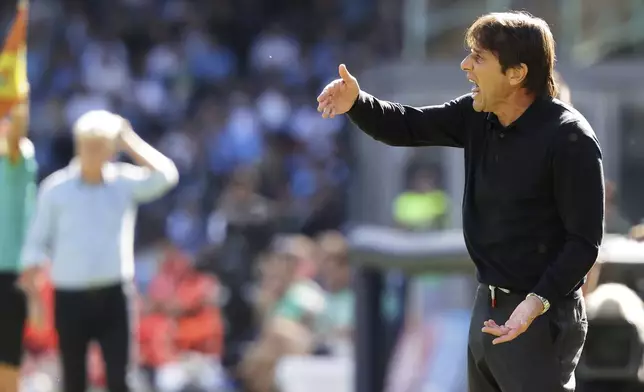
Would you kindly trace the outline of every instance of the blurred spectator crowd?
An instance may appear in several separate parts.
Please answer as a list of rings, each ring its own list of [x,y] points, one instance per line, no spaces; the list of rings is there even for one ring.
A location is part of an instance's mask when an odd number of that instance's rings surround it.
[[[335,77],[340,61],[359,71],[363,65],[398,55],[400,18],[395,4],[386,1],[340,0],[42,0],[32,2],[29,36],[28,70],[31,84],[31,136],[36,147],[41,178],[66,165],[74,154],[70,126],[83,112],[94,109],[114,110],[130,120],[136,131],[175,161],[181,173],[180,186],[162,201],[140,208],[137,226],[137,273],[139,328],[141,382],[161,391],[179,391],[192,384],[203,389],[269,391],[276,360],[285,354],[348,353],[353,322],[350,276],[344,240],[340,232],[346,220],[346,194],[351,172],[350,146],[345,117],[323,121],[317,112],[315,98],[321,87]],[[51,328],[47,331],[27,331],[29,354],[25,369],[25,390],[48,391],[57,384],[56,336]],[[97,348],[89,354],[92,383],[99,388],[103,382],[102,366]],[[43,295],[51,302],[51,287],[44,287]]]

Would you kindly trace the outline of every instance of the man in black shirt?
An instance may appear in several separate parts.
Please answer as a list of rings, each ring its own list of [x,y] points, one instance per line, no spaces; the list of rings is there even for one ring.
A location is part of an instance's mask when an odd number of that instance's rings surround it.
[[[393,146],[450,146],[464,149],[466,178],[463,202],[463,224],[465,240],[480,283],[475,302],[469,336],[468,373],[470,392],[515,391],[553,392],[574,390],[574,373],[585,339],[587,328],[585,309],[580,290],[586,275],[596,260],[603,234],[604,194],[601,150],[592,128],[581,114],[568,105],[556,99],[557,87],[554,77],[554,40],[547,24],[542,20],[523,13],[497,13],[482,16],[466,32],[466,43],[471,50],[460,66],[474,85],[471,93],[441,105],[418,108],[380,100],[360,90],[357,80],[341,64],[339,71],[341,78],[329,84],[318,97],[319,109],[325,118],[346,113],[359,128],[377,140]]]

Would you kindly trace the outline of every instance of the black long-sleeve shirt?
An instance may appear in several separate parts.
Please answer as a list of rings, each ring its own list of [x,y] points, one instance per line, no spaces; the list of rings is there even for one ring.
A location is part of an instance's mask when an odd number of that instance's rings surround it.
[[[463,226],[466,245],[477,268],[479,282],[525,293],[533,292],[554,303],[570,295],[583,284],[586,275],[596,260],[603,235],[604,209],[604,184],[601,149],[592,128],[580,113],[557,100],[539,97],[511,126],[503,127],[494,114],[474,111],[471,96],[467,95],[441,105],[418,108],[380,100],[362,91],[348,115],[353,123],[376,140],[392,146],[445,146],[463,148],[465,160],[465,185],[463,201]]]

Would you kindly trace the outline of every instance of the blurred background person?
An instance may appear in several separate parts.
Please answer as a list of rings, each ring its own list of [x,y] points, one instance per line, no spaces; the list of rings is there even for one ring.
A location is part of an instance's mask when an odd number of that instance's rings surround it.
[[[260,256],[271,244],[275,227],[275,215],[273,202],[258,193],[258,172],[252,167],[239,167],[232,174],[210,214],[207,218],[206,229],[209,245],[203,248],[196,261],[200,270],[217,277],[222,295],[218,303],[221,307],[223,317],[227,326],[224,338],[226,348],[222,360],[225,368],[234,368],[238,363],[247,345],[251,343],[256,335],[258,326],[254,316],[254,307],[253,288],[257,282],[257,261]]]
[[[353,335],[355,331],[355,295],[352,289],[352,273],[349,261],[349,248],[344,236],[338,232],[333,231],[321,233],[317,240],[320,250],[320,280],[325,293],[325,303],[324,310],[318,319],[316,330],[318,334],[319,343],[329,349],[331,354],[350,355],[352,350]]]
[[[106,111],[100,110],[86,112],[76,122],[73,129],[78,157],[66,168],[56,172],[47,178],[38,195],[38,207],[27,237],[22,256],[23,284],[32,296],[37,295],[37,275],[45,262],[51,260],[51,275],[55,293],[55,320],[62,362],[64,391],[69,392],[86,392],[86,357],[90,343],[96,341],[100,346],[105,365],[107,387],[111,391],[128,391],[127,372],[131,367],[131,308],[134,274],[132,236],[137,204],[155,199],[172,188],[179,181],[175,164],[135,134],[128,122],[121,117]],[[120,149],[127,153],[139,166],[111,163],[112,156]]]
[[[148,381],[159,391],[179,391],[190,386],[201,388],[208,390],[222,387],[226,380],[221,376],[221,361],[223,350],[223,322],[217,302],[218,288],[217,282],[209,276],[197,271],[185,256],[175,251],[168,254],[159,272],[150,285],[148,298],[144,299],[139,336],[142,353],[142,362],[148,375]]]
[[[406,229],[414,231],[439,230],[446,227],[448,222],[449,204],[449,199],[445,192],[438,188],[436,175],[430,168],[418,167],[411,174],[409,180],[409,188],[395,199],[394,206],[394,219],[399,226]]]
[[[5,314],[5,320],[0,328],[0,391],[17,392],[19,385],[19,376],[23,350],[23,332],[27,317],[27,301],[24,293],[20,288],[20,252],[35,203],[37,165],[33,143],[27,138],[29,123],[29,86],[26,67],[26,42],[28,15],[28,4],[24,0],[11,5],[11,24],[7,30],[0,56],[1,79],[0,88],[0,295],[3,299],[0,308],[0,313]],[[31,315],[39,316],[40,310],[33,305]],[[42,326],[38,317],[32,317],[31,321]]]
[[[295,237],[292,242],[269,256],[262,264],[262,278],[257,293],[256,312],[260,325],[256,341],[247,350],[239,368],[244,387],[253,392],[268,392],[274,389],[275,367],[281,358],[287,355],[301,355],[312,354],[316,348],[315,329],[316,324],[325,307],[325,296],[319,285],[311,279],[307,264],[309,260],[303,258],[297,246],[307,246],[297,242]]]
[[[5,321],[0,324],[0,389],[13,392],[18,390],[18,380],[23,350],[23,332],[27,317],[27,299],[19,287],[20,261],[20,253],[28,226],[35,204],[37,166],[33,144],[27,138],[27,132],[29,116],[28,103],[22,103],[12,108],[8,117],[1,120],[0,125],[0,195],[0,266],[0,291],[3,299],[0,303],[0,312],[5,315]],[[32,310],[37,311],[33,306]]]

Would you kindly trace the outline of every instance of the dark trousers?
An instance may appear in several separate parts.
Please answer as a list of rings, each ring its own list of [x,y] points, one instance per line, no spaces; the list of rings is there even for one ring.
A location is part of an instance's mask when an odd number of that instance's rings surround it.
[[[26,298],[24,294],[16,285],[18,275],[14,273],[0,273],[0,365],[20,368],[23,352],[23,331],[27,315],[27,311]]]
[[[134,287],[127,285],[116,285],[98,289],[86,290],[55,290],[55,321],[59,339],[59,348],[62,365],[64,392],[87,392],[87,372],[86,368],[88,347],[91,341],[96,341],[100,346],[105,364],[107,387],[110,392],[130,392],[126,380],[131,360],[131,343],[130,306]]]
[[[563,300],[543,315],[535,319],[527,331],[512,341],[492,346],[493,336],[480,332],[485,320],[492,319],[501,325],[506,322],[518,304],[525,299],[525,294],[505,293],[496,289],[497,307],[491,307],[491,296],[488,286],[480,285],[477,291],[469,332],[468,371],[469,392],[571,392],[575,390],[574,372],[580,357],[588,329],[584,301],[580,293],[569,299]]]

